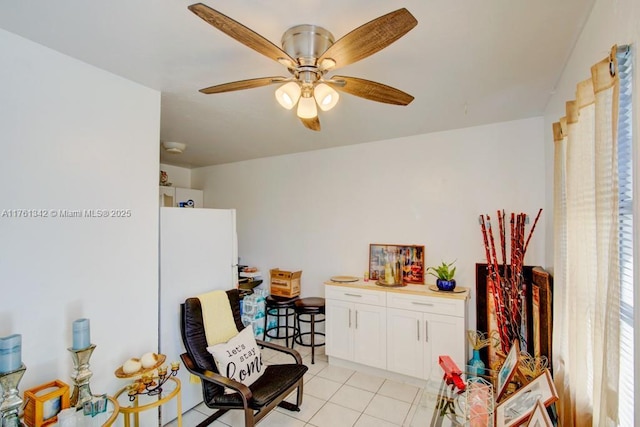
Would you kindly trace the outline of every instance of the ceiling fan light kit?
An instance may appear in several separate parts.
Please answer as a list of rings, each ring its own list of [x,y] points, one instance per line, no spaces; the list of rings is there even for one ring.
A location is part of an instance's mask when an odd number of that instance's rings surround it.
[[[330,31],[321,27],[307,24],[294,26],[285,31],[281,40],[282,49],[260,35],[236,21],[201,3],[190,5],[190,10],[212,26],[245,45],[287,67],[291,77],[265,77],[222,84],[201,89],[202,93],[209,94],[261,87],[267,85],[286,82],[275,91],[275,96],[279,104],[290,111],[297,104],[297,115],[306,128],[316,131],[321,130],[316,107],[324,111],[330,111],[339,101],[338,90],[373,101],[397,105],[407,105],[415,98],[401,90],[376,82],[359,78],[342,76],[324,77],[326,73],[336,68],[345,66],[365,58],[383,49],[403,36],[417,25],[417,21],[407,9],[403,8],[379,17],[355,29],[336,41]]]
[[[178,142],[163,142],[162,145],[166,152],[173,154],[182,154],[183,152],[186,148],[186,144]]]
[[[332,109],[337,103],[339,99],[339,95],[337,91],[336,91],[325,83],[318,83],[314,89],[314,97],[318,105],[322,111],[328,111]]]
[[[301,94],[301,90],[299,84],[296,82],[290,82],[283,85],[276,90],[275,94],[276,98],[280,105],[286,109],[291,110],[295,106],[299,99]]]
[[[298,103],[297,114],[299,118],[304,119],[311,119],[317,116],[317,112],[316,103],[314,98],[310,96],[304,97],[304,96],[300,98]]]

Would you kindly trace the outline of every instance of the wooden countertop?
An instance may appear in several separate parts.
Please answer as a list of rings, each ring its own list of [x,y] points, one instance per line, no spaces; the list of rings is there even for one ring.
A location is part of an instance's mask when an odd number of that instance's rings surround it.
[[[401,287],[388,287],[377,285],[375,281],[371,280],[366,282],[363,280],[359,280],[355,282],[339,282],[327,281],[323,283],[327,285],[345,287],[378,291],[409,294],[456,299],[464,300],[470,298],[470,289],[465,287],[456,286],[456,290],[464,289],[464,292],[450,292],[434,291],[429,289],[430,285],[435,287],[435,284],[417,285],[408,285]]]

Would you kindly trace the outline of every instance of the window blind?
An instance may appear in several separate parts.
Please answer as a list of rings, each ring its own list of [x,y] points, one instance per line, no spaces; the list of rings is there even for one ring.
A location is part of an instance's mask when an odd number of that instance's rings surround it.
[[[634,425],[634,296],[633,285],[634,277],[633,190],[633,156],[632,133],[632,57],[630,47],[620,47],[617,52],[618,72],[620,87],[618,129],[618,146],[617,155],[619,186],[619,242],[621,291],[620,296],[620,353],[619,406],[619,419],[621,427]]]

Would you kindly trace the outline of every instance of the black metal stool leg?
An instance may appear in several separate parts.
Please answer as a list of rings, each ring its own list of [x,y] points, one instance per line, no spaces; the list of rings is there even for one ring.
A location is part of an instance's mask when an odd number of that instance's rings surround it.
[[[286,324],[285,331],[285,339],[286,347],[288,347],[289,343],[289,332],[288,334],[289,328],[289,321],[288,308],[287,310],[287,314],[285,318],[285,326]]]
[[[315,314],[310,314],[311,320],[311,344],[312,360],[312,364],[314,364],[315,348]]]
[[[277,314],[276,321],[277,319],[276,328],[276,336],[275,338],[279,340],[281,332],[280,331],[280,316],[281,312],[280,309],[276,309]]]
[[[299,318],[297,313],[294,313],[294,335],[292,339],[292,347],[291,347],[293,350],[299,336],[301,340],[301,332]]]
[[[265,307],[264,325],[263,336],[263,341],[266,341],[267,330],[269,311],[269,309]]]

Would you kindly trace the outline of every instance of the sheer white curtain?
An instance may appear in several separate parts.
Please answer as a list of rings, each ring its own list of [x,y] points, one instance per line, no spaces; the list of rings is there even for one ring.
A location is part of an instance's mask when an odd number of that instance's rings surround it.
[[[620,294],[618,239],[618,181],[616,160],[618,85],[615,46],[612,55],[591,68],[592,77],[578,84],[575,101],[567,102],[566,116],[554,125],[555,153],[554,199],[555,251],[554,270],[554,335],[553,340],[555,381],[560,397],[558,411],[563,426],[613,426],[618,424],[618,406],[617,395],[619,374]]]

